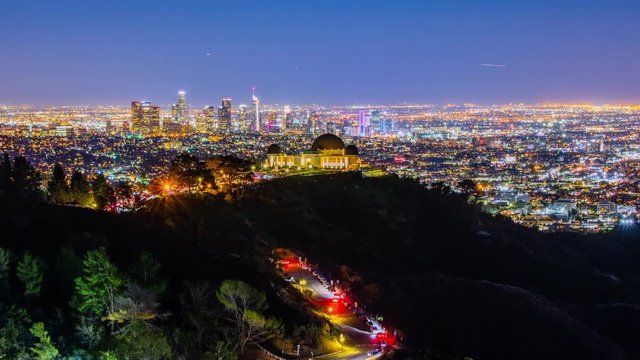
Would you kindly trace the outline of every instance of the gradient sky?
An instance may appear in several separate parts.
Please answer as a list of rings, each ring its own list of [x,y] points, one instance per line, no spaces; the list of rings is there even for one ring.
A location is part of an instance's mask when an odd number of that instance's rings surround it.
[[[145,99],[164,105],[175,101],[177,90],[186,89],[188,101],[195,105],[218,104],[221,97],[230,96],[236,104],[250,102],[250,89],[253,84],[264,103],[297,104],[353,104],[414,102],[427,103],[466,102],[488,103],[569,101],[640,103],[640,0],[627,0],[210,0],[206,1],[140,0],[1,0],[0,5],[0,103],[63,104],[126,104],[134,99]],[[482,63],[506,64],[506,68],[482,67]]]

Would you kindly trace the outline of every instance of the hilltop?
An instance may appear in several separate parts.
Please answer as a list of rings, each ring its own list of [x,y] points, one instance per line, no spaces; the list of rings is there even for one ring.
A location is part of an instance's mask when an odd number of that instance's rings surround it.
[[[28,250],[46,262],[42,299],[33,303],[18,301],[33,310],[31,316],[52,325],[54,309],[67,307],[73,291],[73,279],[79,272],[81,257],[87,250],[104,246],[116,265],[125,270],[135,263],[143,250],[150,253],[162,264],[161,275],[168,280],[168,290],[162,298],[162,309],[174,314],[158,324],[167,335],[188,328],[178,320],[186,282],[208,281],[214,289],[223,279],[238,278],[265,292],[271,306],[267,314],[283,319],[286,333],[313,320],[309,313],[286,302],[296,295],[281,293],[285,285],[270,269],[267,259],[273,247],[291,248],[323,264],[325,272],[347,284],[368,310],[385,314],[385,322],[401,331],[404,347],[398,358],[538,359],[542,358],[629,359],[640,356],[640,348],[633,337],[640,323],[640,265],[636,260],[640,252],[637,232],[631,230],[608,235],[544,234],[518,226],[506,219],[481,213],[461,196],[428,190],[415,181],[394,177],[364,178],[357,174],[346,173],[322,176],[281,178],[247,190],[238,198],[187,196],[168,197],[151,202],[140,212],[120,215],[83,209],[34,203],[9,203],[1,208],[0,227],[4,230],[0,245],[16,254]],[[58,340],[72,343],[73,326],[65,322],[51,330]]]

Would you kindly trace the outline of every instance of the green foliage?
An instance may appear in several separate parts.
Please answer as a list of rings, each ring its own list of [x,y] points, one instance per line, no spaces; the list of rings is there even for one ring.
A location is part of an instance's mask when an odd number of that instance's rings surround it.
[[[91,185],[92,190],[97,209],[103,209],[107,206],[115,201],[115,191],[113,187],[109,184],[103,174],[98,174],[94,179]]]
[[[224,280],[216,294],[219,301],[231,315],[231,319],[235,326],[236,335],[238,339],[238,346],[240,353],[244,353],[247,344],[256,343],[274,338],[282,335],[283,328],[283,324],[278,320],[264,316],[261,312],[267,309],[266,297],[264,293],[239,280]]]
[[[297,326],[293,331],[293,336],[297,343],[308,346],[313,349],[317,348],[320,343],[321,338],[323,333],[322,328],[315,324],[306,324],[308,325]]]
[[[69,190],[70,190],[71,201],[75,204],[84,207],[92,207],[95,205],[92,194],[90,191],[90,187],[89,183],[84,175],[79,171],[77,170],[72,173]]]
[[[117,335],[117,349],[118,359],[125,360],[136,360],[140,359],[149,360],[157,360],[169,358],[172,351],[171,347],[167,339],[159,329],[143,321],[134,320],[124,331]]]
[[[0,247],[0,282],[4,281],[8,278],[10,265],[11,255],[10,251]]]
[[[203,360],[237,360],[237,355],[233,351],[233,350],[229,344],[223,341],[218,341],[214,348],[204,354]]]
[[[83,276],[79,277],[75,279],[75,285],[76,295],[79,299],[78,310],[89,313],[99,317],[106,313],[114,310],[116,297],[120,292],[125,282],[124,278],[119,272],[117,268],[110,262],[105,249],[101,248],[88,251],[84,259]]]
[[[167,286],[167,281],[159,277],[161,265],[149,252],[141,252],[137,263],[134,264],[130,267],[129,272],[137,283],[143,287],[150,290],[157,295],[163,294]]]
[[[188,188],[190,192],[194,189],[198,189],[215,188],[215,179],[211,171],[207,167],[205,163],[194,156],[187,153],[183,153],[175,158],[170,164],[169,173],[170,178],[181,186]]]
[[[59,352],[57,348],[51,343],[51,339],[42,322],[34,323],[30,330],[31,334],[37,338],[38,340],[30,350],[37,356],[37,359],[44,360],[52,360],[57,356]]]
[[[118,358],[115,353],[116,352],[108,351],[102,351],[100,355],[100,360],[118,360]]]
[[[0,303],[0,360],[22,360],[33,359],[27,347],[28,337],[28,325],[31,321],[26,309],[18,308],[14,306],[4,309]]]
[[[17,277],[23,284],[25,289],[24,294],[27,296],[37,296],[40,292],[43,280],[43,275],[38,262],[30,253],[25,253],[21,260],[18,262],[17,269]]]
[[[51,202],[61,204],[71,203],[70,202],[69,186],[68,185],[65,171],[61,164],[56,163],[53,168],[52,172],[52,176],[47,185],[47,189],[50,197]]]
[[[75,328],[77,337],[82,345],[86,346],[87,348],[92,349],[96,347],[100,343],[104,337],[104,328],[101,323],[99,319],[95,317],[85,316],[80,316]]]

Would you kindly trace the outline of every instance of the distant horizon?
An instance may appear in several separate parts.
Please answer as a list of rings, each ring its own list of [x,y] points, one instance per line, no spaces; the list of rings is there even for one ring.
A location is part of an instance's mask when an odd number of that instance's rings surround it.
[[[414,106],[434,106],[438,107],[455,106],[476,106],[480,107],[503,106],[515,106],[519,105],[530,106],[586,106],[601,107],[605,106],[622,107],[640,107],[640,101],[634,103],[628,102],[564,102],[560,101],[538,102],[512,102],[490,103],[480,103],[468,101],[460,102],[444,102],[440,103],[430,102],[410,102],[385,103],[342,103],[326,103],[322,104],[318,103],[299,104],[286,102],[278,103],[267,103],[261,102],[261,106],[266,106],[270,107],[277,106],[308,107],[342,107],[346,108],[373,107]],[[157,105],[162,108],[169,107],[175,103],[160,103],[152,101],[148,99],[141,98],[122,103],[115,104],[111,103],[103,103],[83,104],[79,103],[49,104],[25,103],[4,103],[0,100],[0,107],[23,107],[46,108],[85,107],[89,108],[96,107],[103,107],[126,108],[130,107],[132,101],[150,101],[153,105]],[[218,103],[196,104],[191,104],[187,93],[187,105],[193,108],[199,108],[207,106],[218,106]],[[250,102],[235,102],[232,97],[232,107],[243,105],[250,106]]]

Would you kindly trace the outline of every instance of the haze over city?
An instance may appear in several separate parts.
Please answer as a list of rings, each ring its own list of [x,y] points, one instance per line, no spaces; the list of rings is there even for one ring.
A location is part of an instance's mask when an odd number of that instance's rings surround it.
[[[384,1],[380,0],[270,1],[54,1],[37,0],[33,1],[2,1],[0,8],[4,20],[0,24],[0,101],[11,104],[60,105],[120,105],[140,97],[161,104],[170,104],[177,89],[187,90],[193,104],[202,105],[226,96],[245,103],[252,85],[258,88],[265,102],[299,104],[367,104],[475,102],[485,104],[559,102],[634,103],[640,92],[638,36],[640,25],[637,19],[640,3],[632,0],[490,1]]]

